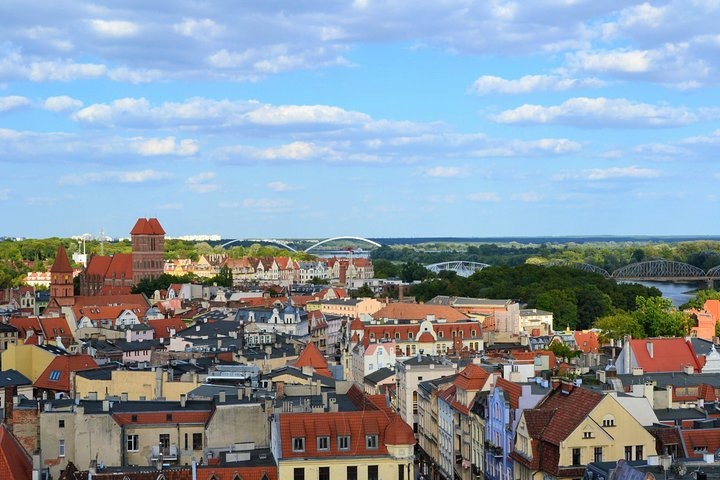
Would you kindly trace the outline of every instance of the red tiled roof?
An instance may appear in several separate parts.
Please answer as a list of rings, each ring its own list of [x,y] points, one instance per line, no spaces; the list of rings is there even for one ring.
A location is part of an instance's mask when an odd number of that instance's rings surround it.
[[[156,218],[144,219],[146,218],[139,218],[130,233],[132,235],[164,235],[165,233],[159,222]]]
[[[459,373],[453,382],[454,385],[466,391],[477,391],[481,390],[489,378],[489,374],[482,368],[474,364],[470,364]]]
[[[710,429],[683,429],[681,433],[687,450],[687,454],[688,458],[702,458],[703,454],[701,451],[704,450],[709,453],[713,453],[720,449],[720,429],[714,428]]]
[[[574,334],[575,341],[577,345],[578,349],[584,353],[597,353],[599,346],[599,342],[597,333],[593,331],[576,331]]]
[[[500,377],[496,380],[495,387],[501,389],[503,393],[505,398],[513,409],[519,409],[519,399],[522,395],[522,387],[515,383]]]
[[[537,350],[532,352],[514,351],[512,353],[512,357],[517,360],[534,360],[536,356],[549,356],[549,365],[552,369],[556,364],[556,359],[555,355],[552,351],[546,350]]]
[[[186,326],[180,317],[171,317],[173,318],[150,320],[148,320],[148,325],[154,329],[154,339],[165,338],[170,338],[170,329],[175,329],[176,333],[186,328]]]
[[[396,413],[382,411],[365,411],[357,412],[303,413],[280,413],[280,430],[282,458],[350,457],[387,456],[387,444],[394,445],[403,444],[412,445],[416,442],[411,429],[409,439],[406,431],[394,432],[387,427],[395,422]],[[338,435],[350,435],[349,450],[339,450],[337,441]],[[293,438],[304,437],[304,452],[293,452]],[[318,450],[317,437],[329,436],[328,450]],[[378,441],[377,448],[367,448],[366,435],[378,435]],[[390,443],[389,440],[393,442],[407,441],[410,443]],[[390,434],[389,439],[385,436]]]
[[[363,330],[364,326],[362,322],[359,318],[360,317],[357,317],[352,321],[350,326],[351,330]]]
[[[601,394],[579,387],[575,387],[568,393],[562,393],[562,384],[546,396],[534,410],[554,411],[551,422],[547,424],[542,433],[540,439],[557,445],[573,432],[576,428],[598,404],[604,398]]]
[[[308,343],[298,357],[293,366],[300,368],[305,367],[312,367],[317,374],[329,377],[333,377],[331,373],[328,369],[328,364],[326,360],[315,344],[311,343]]]
[[[32,331],[34,333],[42,333],[42,326],[38,317],[11,317],[8,323],[17,329],[18,329],[18,335],[20,339],[26,338],[28,331]]]
[[[40,321],[45,338],[49,340],[54,340],[59,336],[62,340],[63,344],[67,347],[75,340],[64,316],[59,317],[42,317],[38,320]]]
[[[158,412],[120,413],[111,415],[118,425],[123,426],[131,424],[156,425],[165,424],[206,424],[209,419],[212,412],[210,410],[204,411],[182,411],[172,410],[174,411]]]
[[[71,388],[70,381],[70,372],[73,372],[96,369],[98,366],[94,359],[88,355],[60,355],[53,359],[34,384],[35,388],[40,388],[64,392],[69,392]]]
[[[56,254],[56,257],[50,271],[53,273],[72,273],[73,271],[71,266],[66,252],[64,246],[60,245]]]
[[[101,320],[112,320],[114,326],[114,321],[126,310],[130,310],[140,318],[146,314],[148,307],[144,305],[134,304],[124,304],[122,305],[113,305],[109,306],[105,305],[93,305],[80,307],[74,306],[73,311],[77,320],[81,320],[82,316],[94,321]]]
[[[683,338],[649,338],[647,339],[631,339],[630,344],[636,360],[638,364],[644,371],[649,373],[660,372],[682,372],[684,366],[691,365],[697,373],[701,370],[701,366],[695,353],[690,343]],[[652,344],[653,355],[651,358],[648,345]]]
[[[134,305],[149,306],[148,302],[144,295],[140,294],[121,294],[117,295],[91,296],[75,296],[75,302],[74,306],[78,308],[93,306],[126,305],[124,304]]]
[[[85,271],[85,275],[96,275],[100,276],[104,278],[111,261],[113,257],[109,256],[92,256],[90,260]]]
[[[452,307],[441,305],[416,304],[400,303],[393,303],[384,307],[372,315],[374,319],[390,318],[400,320],[425,320],[428,315],[433,315],[438,319],[445,319],[449,322],[453,322],[461,320],[466,320],[470,318]]]
[[[434,343],[436,340],[432,335],[430,332],[424,332],[418,337],[417,342],[428,343]]]
[[[32,462],[23,448],[14,436],[8,431],[6,426],[3,423],[0,427],[0,479],[5,480],[26,480],[32,478]]]
[[[115,273],[115,279],[120,279],[124,278],[128,280],[131,280],[133,276],[132,263],[132,254],[117,253],[113,255],[111,261],[105,274],[105,278],[109,279],[112,278]]]

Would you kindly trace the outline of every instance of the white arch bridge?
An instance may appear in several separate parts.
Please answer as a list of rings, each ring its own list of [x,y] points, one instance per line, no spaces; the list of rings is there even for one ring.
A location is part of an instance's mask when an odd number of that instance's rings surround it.
[[[477,271],[490,266],[489,264],[467,261],[451,261],[447,262],[444,262],[427,265],[424,267],[432,272],[437,273],[441,271],[452,271],[463,277],[468,277]]]
[[[375,247],[383,247],[380,243],[363,237],[351,236],[337,236],[320,241],[303,250],[307,253],[316,248],[327,243],[340,240],[353,240],[367,243]],[[268,243],[277,245],[293,252],[298,252],[298,250],[292,247],[285,240],[271,239],[235,239],[220,245],[224,248],[235,243],[246,241],[256,243]]]

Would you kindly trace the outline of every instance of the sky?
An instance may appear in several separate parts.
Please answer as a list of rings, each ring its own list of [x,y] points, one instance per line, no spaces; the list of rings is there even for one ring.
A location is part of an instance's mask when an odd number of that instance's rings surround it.
[[[325,238],[341,234],[369,237],[588,235],[718,235],[720,199],[720,95],[720,0],[637,2],[610,0],[464,0],[242,1],[53,0],[49,1],[0,1],[0,236],[49,237],[104,232],[125,237],[138,217],[158,217],[169,236],[218,233],[224,238]]]

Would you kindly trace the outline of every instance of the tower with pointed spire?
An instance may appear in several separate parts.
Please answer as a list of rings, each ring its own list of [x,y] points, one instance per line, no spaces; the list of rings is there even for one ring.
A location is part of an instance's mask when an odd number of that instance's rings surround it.
[[[69,261],[65,248],[61,245],[58,249],[55,260],[51,268],[50,297],[50,302],[47,308],[59,312],[62,307],[74,305],[73,269]]]

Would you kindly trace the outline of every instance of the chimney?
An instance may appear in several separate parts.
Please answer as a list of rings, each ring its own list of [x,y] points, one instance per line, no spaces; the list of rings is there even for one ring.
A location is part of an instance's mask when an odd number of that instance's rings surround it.
[[[109,412],[110,408],[110,402],[107,400],[103,400],[102,405],[102,411],[105,412]]]
[[[346,285],[347,279],[347,270],[348,266],[346,262],[341,261],[339,265],[339,283],[342,285]]]
[[[625,334],[623,344],[623,371],[622,373],[626,374],[631,373],[631,342],[632,338],[628,335]]]
[[[646,346],[650,358],[654,358],[654,346],[652,342],[651,340],[647,341]]]
[[[404,285],[400,284],[399,286],[398,284],[398,300],[401,304],[404,300]]]
[[[32,480],[41,480],[42,476],[42,467],[41,450],[37,449],[34,453],[32,457]]]
[[[285,396],[284,391],[284,382],[282,381],[277,381],[279,382],[275,382],[275,386],[276,396],[277,399],[281,399]]]
[[[181,408],[185,408],[186,406],[187,398],[187,394],[181,394],[180,397],[180,404]]]
[[[574,388],[574,383],[570,380],[562,379],[561,384],[561,392],[564,394],[569,395],[572,391]]]
[[[226,392],[223,390],[219,392],[219,399],[218,403],[225,403],[226,401]]]
[[[552,377],[551,380],[552,389],[554,390],[558,388],[560,386],[561,382],[561,381],[560,377]]]
[[[121,401],[123,402],[127,402],[128,400],[128,393],[124,392],[125,393],[121,393]]]

